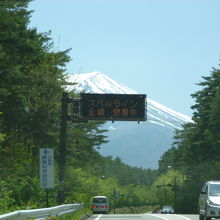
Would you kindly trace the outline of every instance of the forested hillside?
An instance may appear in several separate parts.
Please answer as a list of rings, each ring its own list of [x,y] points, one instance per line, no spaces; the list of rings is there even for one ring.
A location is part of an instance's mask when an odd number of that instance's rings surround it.
[[[68,54],[69,50],[54,52],[52,39],[50,39],[50,33],[38,33],[37,29],[28,27],[31,16],[31,12],[27,10],[29,0],[21,1],[0,1],[0,118],[0,213],[18,209],[45,207],[45,190],[40,188],[39,173],[39,148],[53,148],[55,153],[55,188],[49,190],[49,206],[58,205],[57,196],[60,186],[58,181],[59,145],[61,105],[61,98],[67,84],[65,77],[65,66],[70,59]],[[147,170],[130,167],[122,163],[120,159],[104,158],[97,153],[96,149],[99,145],[109,141],[102,126],[105,122],[90,122],[84,123],[76,123],[68,122],[68,129],[65,187],[65,203],[83,202],[89,208],[92,196],[102,194],[112,198],[113,190],[120,190],[122,196],[119,198],[121,206],[131,205],[135,206],[144,205],[148,202],[147,198],[149,193],[145,188],[153,183],[157,175],[157,171]],[[69,94],[72,98],[78,94]],[[150,203],[157,203],[153,199]]]

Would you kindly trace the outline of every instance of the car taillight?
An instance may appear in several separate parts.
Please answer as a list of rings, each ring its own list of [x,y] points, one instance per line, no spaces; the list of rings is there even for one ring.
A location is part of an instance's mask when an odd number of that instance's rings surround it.
[[[95,205],[93,205],[92,208],[97,208],[97,206]]]
[[[108,206],[104,206],[104,208],[108,208]]]

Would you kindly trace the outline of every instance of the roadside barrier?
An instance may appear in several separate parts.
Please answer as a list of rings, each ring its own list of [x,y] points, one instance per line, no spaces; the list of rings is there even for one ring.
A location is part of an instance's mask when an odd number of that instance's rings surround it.
[[[5,214],[1,215],[0,216],[0,220],[22,220],[29,219],[42,220],[49,219],[49,217],[60,216],[64,214],[70,213],[78,210],[82,208],[83,206],[82,202],[77,204],[66,204],[58,206],[48,208],[36,209],[24,210],[20,210]]]

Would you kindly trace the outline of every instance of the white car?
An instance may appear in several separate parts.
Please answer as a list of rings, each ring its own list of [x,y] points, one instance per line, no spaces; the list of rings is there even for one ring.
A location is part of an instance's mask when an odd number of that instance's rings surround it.
[[[220,181],[207,181],[203,186],[200,193],[199,200],[199,207],[198,205],[199,211],[199,219],[202,220],[211,220],[211,218],[220,218]]]
[[[93,214],[99,213],[103,213],[106,214],[109,212],[109,203],[107,197],[103,196],[95,196],[94,198],[93,196],[92,210]]]

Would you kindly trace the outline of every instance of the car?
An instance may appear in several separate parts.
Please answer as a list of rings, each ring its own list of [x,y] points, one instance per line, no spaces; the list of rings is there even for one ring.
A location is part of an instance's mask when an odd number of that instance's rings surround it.
[[[92,206],[92,210],[93,214],[100,213],[107,214],[109,211],[109,204],[108,200],[106,196],[94,196],[93,199]]]
[[[203,186],[200,192],[199,199],[199,203],[198,207],[199,217],[200,220],[211,220],[211,218],[220,218],[220,181],[207,181]]]
[[[161,213],[164,214],[173,214],[174,212],[174,210],[172,206],[163,206],[161,210]]]

